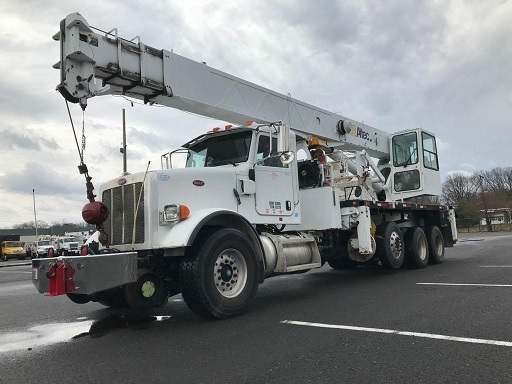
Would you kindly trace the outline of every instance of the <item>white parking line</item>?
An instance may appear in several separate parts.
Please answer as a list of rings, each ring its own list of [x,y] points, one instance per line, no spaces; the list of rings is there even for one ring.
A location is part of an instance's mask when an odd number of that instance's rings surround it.
[[[412,332],[387,329],[360,327],[344,325],[338,325],[318,323],[314,323],[301,321],[284,320],[280,323],[295,325],[321,328],[345,330],[366,332],[379,333],[399,335],[442,340],[453,341],[477,344],[482,344],[499,346],[512,347],[512,342],[508,341],[490,340],[484,339],[460,337],[436,334]]]
[[[512,268],[512,265],[482,265],[478,267],[485,268]]]
[[[23,273],[32,274],[32,272],[30,271],[16,271],[10,270],[8,271],[4,270],[0,270],[0,273],[14,273],[19,274]]]
[[[512,287],[512,285],[510,284],[478,284],[458,283],[415,283],[418,285],[427,285],[448,286],[466,286],[485,287]]]

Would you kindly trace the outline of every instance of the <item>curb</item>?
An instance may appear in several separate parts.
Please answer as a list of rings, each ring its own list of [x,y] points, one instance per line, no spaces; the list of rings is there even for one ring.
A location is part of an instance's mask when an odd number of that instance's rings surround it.
[[[12,267],[21,266],[25,266],[33,264],[31,262],[31,261],[29,262],[24,262],[12,264],[0,264],[0,268]]]

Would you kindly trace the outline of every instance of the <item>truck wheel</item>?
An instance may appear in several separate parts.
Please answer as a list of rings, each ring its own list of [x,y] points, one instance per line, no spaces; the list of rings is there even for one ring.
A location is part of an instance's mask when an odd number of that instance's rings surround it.
[[[426,236],[428,241],[429,249],[429,262],[432,264],[441,264],[444,260],[444,252],[445,254],[444,241],[443,236],[441,230],[436,226],[426,227]]]
[[[349,269],[356,269],[358,264],[358,263],[352,260],[348,259],[338,259],[336,260],[328,260],[327,262],[331,268],[336,270]]]
[[[336,270],[349,269],[357,269],[358,263],[353,260],[349,258],[349,240],[352,233],[345,231],[338,231],[336,235],[335,243],[333,247],[322,250],[322,258],[326,259],[328,263],[331,268]]]
[[[405,254],[405,262],[408,267],[415,268],[425,268],[428,264],[429,256],[429,252],[428,241],[424,231],[419,227],[408,229],[404,238],[406,247]]]
[[[377,230],[376,237],[376,253],[378,258],[385,267],[392,269],[398,269],[402,266],[404,259],[404,241],[402,232],[395,222],[383,223]]]
[[[67,297],[73,302],[77,304],[85,304],[91,301],[92,299],[92,297],[88,295],[84,294],[68,293],[66,293]]]
[[[139,269],[137,282],[126,284],[124,288],[124,296],[129,306],[135,309],[148,308],[163,306],[167,303],[168,295],[167,289],[164,286],[160,277],[146,269]]]
[[[212,232],[207,232],[197,238],[189,256],[181,261],[179,279],[182,296],[188,307],[197,314],[205,317],[222,319],[231,317],[241,314],[248,308],[256,293],[258,286],[256,254],[252,244],[248,240],[238,229],[225,228]]]
[[[6,254],[2,254],[2,260],[4,261],[8,261],[8,258]]]
[[[124,290],[120,287],[121,288],[115,288],[100,292],[94,294],[93,299],[99,303],[105,306],[113,308],[124,308],[129,306],[125,298]]]

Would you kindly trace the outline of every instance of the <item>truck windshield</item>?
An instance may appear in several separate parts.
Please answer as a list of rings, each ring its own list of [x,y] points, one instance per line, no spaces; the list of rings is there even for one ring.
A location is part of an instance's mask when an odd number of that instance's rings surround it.
[[[62,238],[61,241],[66,243],[71,242],[75,242],[76,240],[72,237],[65,237],[67,238]]]
[[[186,167],[212,167],[229,164],[235,165],[248,160],[250,145],[251,143],[252,131],[244,131],[244,132],[225,134],[212,135],[196,144],[189,147],[187,158]]]
[[[51,245],[51,242],[49,241],[43,240],[45,241],[40,241],[37,243],[39,247],[40,246],[44,246]]]
[[[6,247],[21,247],[23,246],[21,242],[13,241],[7,241],[5,244]]]

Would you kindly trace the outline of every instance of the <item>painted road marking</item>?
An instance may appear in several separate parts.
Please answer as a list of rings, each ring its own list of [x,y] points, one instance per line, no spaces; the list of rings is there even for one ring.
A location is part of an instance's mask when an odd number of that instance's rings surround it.
[[[512,347],[512,342],[508,341],[492,340],[483,339],[452,336],[436,334],[412,332],[387,329],[360,327],[344,325],[339,325],[319,323],[315,323],[300,321],[284,320],[280,323],[302,326],[314,327],[332,329],[348,330],[353,331],[367,332],[389,334],[405,336],[451,341],[499,346]]]
[[[478,267],[485,268],[512,268],[512,265],[482,265]]]
[[[15,273],[19,274],[23,273],[32,274],[32,272],[30,271],[12,271],[0,270],[0,273]]]
[[[418,285],[428,285],[449,286],[466,286],[485,287],[512,287],[512,285],[510,284],[477,284],[457,283],[415,283]]]

